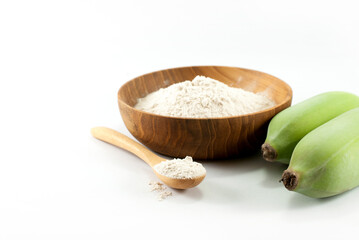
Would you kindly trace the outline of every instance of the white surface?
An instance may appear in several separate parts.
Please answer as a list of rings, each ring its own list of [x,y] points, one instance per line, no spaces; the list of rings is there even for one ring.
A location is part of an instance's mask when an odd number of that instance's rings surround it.
[[[313,237],[331,239],[355,237],[359,213],[359,188],[340,196],[324,200],[315,200],[286,190],[278,181],[284,166],[267,163],[257,157],[232,161],[205,163],[208,175],[202,185],[187,191],[174,191],[174,196],[160,203],[156,199],[156,194],[148,191],[148,181],[156,179],[147,165],[133,155],[92,138],[89,132],[91,127],[99,125],[111,127],[129,135],[118,112],[116,95],[119,87],[128,80],[144,73],[170,67],[207,64],[236,66],[260,70],[274,75],[288,82],[294,90],[294,103],[328,90],[344,90],[359,94],[359,24],[358,5],[355,1],[148,1],[0,1],[0,81],[1,120],[0,183],[0,239],[126,239],[130,238],[163,239],[305,239]]]

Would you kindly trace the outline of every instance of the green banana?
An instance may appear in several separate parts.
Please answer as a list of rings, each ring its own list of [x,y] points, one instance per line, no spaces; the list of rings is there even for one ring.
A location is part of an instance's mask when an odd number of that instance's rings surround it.
[[[306,134],[323,124],[345,112],[354,108],[359,107],[359,97],[353,94],[345,92],[326,92],[313,97],[284,110],[275,116],[271,121],[268,128],[267,137],[264,144],[262,146],[262,154],[264,159],[271,162],[279,162],[288,164],[294,149],[297,144]]]
[[[359,108],[355,108],[333,119],[312,131],[303,138],[297,145],[294,150],[288,169],[283,172],[282,179],[285,187],[289,190],[295,191],[314,198],[322,198],[336,195],[351,189],[359,185]]]

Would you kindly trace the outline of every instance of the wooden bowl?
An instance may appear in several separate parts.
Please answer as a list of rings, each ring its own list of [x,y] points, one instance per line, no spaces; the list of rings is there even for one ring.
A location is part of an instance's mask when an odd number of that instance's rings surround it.
[[[291,105],[292,91],[289,85],[277,78],[268,74],[252,70],[234,67],[212,66],[194,66],[169,69],[149,73],[135,78],[124,84],[118,91],[118,102],[121,114],[125,124],[132,135],[143,144],[154,151],[175,158],[183,158],[190,155],[195,159],[213,159],[234,157],[247,152],[260,149],[260,145],[264,142],[268,123],[273,116]],[[138,110],[132,107],[137,103],[137,99],[157,90],[182,81],[191,80],[198,75],[202,75],[215,79],[233,87],[237,87],[254,92],[264,92],[276,103],[275,107],[251,114],[229,117],[202,119],[174,117],[170,117],[153,114]]]

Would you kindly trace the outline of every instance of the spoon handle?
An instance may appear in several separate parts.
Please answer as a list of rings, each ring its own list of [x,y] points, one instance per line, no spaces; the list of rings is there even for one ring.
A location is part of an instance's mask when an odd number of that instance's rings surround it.
[[[128,151],[136,155],[147,163],[151,167],[159,163],[163,160],[145,147],[126,136],[112,129],[105,127],[95,127],[91,129],[91,134],[96,138],[103,141]]]

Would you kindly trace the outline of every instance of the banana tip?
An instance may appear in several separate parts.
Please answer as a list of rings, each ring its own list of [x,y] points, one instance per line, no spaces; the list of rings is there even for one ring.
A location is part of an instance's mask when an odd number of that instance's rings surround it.
[[[274,162],[277,157],[277,153],[275,149],[269,144],[268,143],[264,143],[261,148],[263,158],[267,161],[272,162]]]
[[[297,173],[289,169],[288,169],[284,171],[282,175],[282,179],[279,181],[282,181],[284,186],[289,190],[291,191],[295,189],[297,187],[298,183],[298,177]]]

